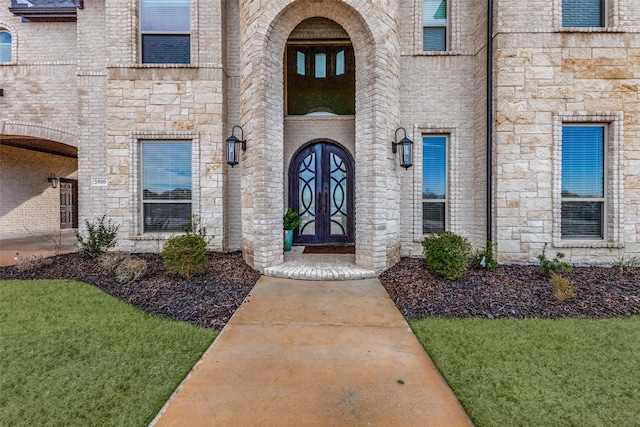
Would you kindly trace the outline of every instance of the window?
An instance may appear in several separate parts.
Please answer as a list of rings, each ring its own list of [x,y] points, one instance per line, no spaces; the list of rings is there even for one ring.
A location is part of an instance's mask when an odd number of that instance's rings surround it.
[[[353,48],[350,43],[328,39],[330,41],[319,44],[299,43],[288,43],[286,50],[286,106],[288,115],[324,114],[345,115],[355,115],[355,60]]]
[[[605,27],[605,4],[606,0],[562,0],[562,27]]]
[[[422,181],[423,234],[433,233],[445,230],[446,225],[447,197],[447,136],[423,136],[423,156]]]
[[[563,125],[562,130],[562,167],[561,179],[562,183],[561,224],[561,235],[563,239],[604,239],[605,197],[605,140],[606,126],[593,124],[595,125]]]
[[[143,232],[180,232],[191,229],[192,204],[192,175],[191,142],[183,141],[141,141],[142,201]]]
[[[447,0],[423,0],[423,51],[444,51],[448,48],[447,43],[448,31]]]
[[[142,63],[159,64],[187,64],[191,63],[190,44],[190,0],[141,0],[141,41]]]
[[[10,63],[12,60],[12,37],[10,33],[6,31],[0,29],[0,63]]]

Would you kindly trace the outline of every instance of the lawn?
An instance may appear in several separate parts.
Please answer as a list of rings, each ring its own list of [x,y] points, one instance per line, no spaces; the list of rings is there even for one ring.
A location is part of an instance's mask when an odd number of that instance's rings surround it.
[[[444,318],[429,318],[410,322],[412,328],[475,424],[480,426],[640,426],[640,316],[602,320],[574,319],[550,320],[499,320]]]
[[[146,314],[88,284],[64,280],[32,281],[0,281],[0,425],[129,426],[144,426],[150,422],[216,336],[216,332]]]

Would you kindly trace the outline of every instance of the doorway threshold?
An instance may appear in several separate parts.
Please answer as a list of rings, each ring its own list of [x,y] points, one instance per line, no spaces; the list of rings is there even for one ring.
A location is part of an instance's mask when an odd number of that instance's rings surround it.
[[[265,268],[264,275],[278,277],[293,279],[312,280],[344,280],[365,279],[377,277],[376,271],[363,268],[356,265],[355,258],[355,254],[303,254],[304,246],[294,246],[291,251],[285,252],[284,257],[284,263],[280,265]]]

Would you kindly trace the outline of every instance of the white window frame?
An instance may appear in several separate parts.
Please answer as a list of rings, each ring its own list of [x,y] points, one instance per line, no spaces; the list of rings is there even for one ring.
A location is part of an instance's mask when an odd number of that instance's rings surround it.
[[[190,0],[190,27],[189,31],[143,31],[142,26],[142,0],[138,0],[139,21],[138,28],[138,64],[149,67],[160,67],[169,65],[188,66],[196,63],[196,59],[194,55],[197,51],[194,45],[194,16],[197,9],[197,0]],[[189,51],[190,63],[179,63],[175,64],[171,63],[146,63],[142,60],[144,55],[143,48],[143,35],[189,35]],[[197,15],[195,20],[197,21]]]
[[[420,36],[420,40],[419,44],[421,52],[426,53],[431,53],[435,54],[447,52],[451,52],[451,12],[453,0],[447,0],[446,22],[444,26],[445,32],[445,49],[441,51],[427,51],[423,49],[424,28],[442,28],[442,25],[428,24],[424,24],[423,14],[424,4],[424,0],[420,0],[420,29],[421,27]]]
[[[420,192],[421,202],[420,209],[421,213],[420,217],[422,221],[421,228],[422,237],[432,233],[424,233],[424,203],[437,203],[439,204],[444,203],[444,227],[443,231],[449,230],[449,177],[450,161],[449,156],[450,136],[447,134],[439,134],[431,133],[429,134],[422,134],[420,140],[422,155],[420,164],[422,169],[420,185],[421,189]],[[424,138],[445,138],[445,199],[424,199],[424,190],[423,186],[424,170],[423,164],[424,156]]]
[[[620,0],[604,0],[604,9],[603,26],[593,27],[563,27],[563,21],[562,0],[554,0],[554,27],[555,31],[562,32],[619,32],[620,8]]]
[[[600,228],[600,237],[586,237],[582,238],[578,237],[570,237],[562,236],[562,227],[561,230],[561,237],[563,241],[568,240],[607,240],[607,224],[608,222],[606,213],[608,205],[607,200],[607,192],[608,160],[607,144],[609,123],[570,123],[563,123],[563,132],[565,127],[598,127],[603,129],[603,138],[602,142],[603,158],[603,196],[586,198],[580,197],[566,197],[561,194],[561,204],[564,202],[597,202],[602,203],[602,216]],[[561,214],[561,221],[562,219],[562,212]]]
[[[412,176],[413,180],[413,191],[408,192],[409,198],[406,203],[411,203],[413,216],[412,223],[412,238],[414,243],[421,243],[425,236],[423,232],[422,182],[423,174],[422,166],[423,156],[422,136],[447,136],[447,174],[446,178],[447,186],[445,230],[459,233],[463,231],[460,221],[462,216],[461,211],[462,202],[461,197],[462,192],[457,190],[460,185],[460,151],[459,144],[460,138],[458,129],[441,126],[437,124],[415,124],[411,129],[407,127],[407,136],[414,141],[413,158]]]
[[[159,235],[166,236],[174,235],[179,233],[174,231],[160,232],[144,232],[144,226],[142,184],[142,143],[147,141],[156,142],[160,142],[183,141],[191,143],[192,176],[191,177],[192,184],[191,193],[192,215],[199,215],[200,211],[200,183],[198,178],[200,175],[200,138],[198,133],[177,131],[172,131],[168,132],[138,132],[130,134],[131,154],[130,161],[132,166],[131,171],[130,184],[131,206],[135,207],[132,211],[132,224],[134,224],[130,238],[137,240],[155,240]]]
[[[0,62],[0,66],[13,65],[17,64],[17,33],[14,29],[9,26],[4,24],[5,23],[0,22],[0,32],[4,32],[8,33],[11,37],[10,50],[10,61],[6,62]]]
[[[616,248],[624,246],[624,238],[622,230],[623,218],[623,179],[621,167],[623,142],[623,112],[563,112],[554,114],[553,121],[554,134],[553,139],[553,246],[560,248],[582,247],[589,248]],[[604,146],[604,187],[602,239],[587,238],[583,239],[575,238],[563,238],[561,228],[562,216],[561,207],[563,201],[571,201],[562,198],[562,135],[563,127],[573,125],[605,125]],[[596,201],[595,199],[579,199]]]

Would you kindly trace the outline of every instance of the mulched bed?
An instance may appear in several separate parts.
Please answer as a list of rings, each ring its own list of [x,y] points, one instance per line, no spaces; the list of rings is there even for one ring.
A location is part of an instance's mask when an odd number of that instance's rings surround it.
[[[187,280],[171,275],[164,268],[161,257],[157,254],[133,254],[133,257],[145,260],[147,267],[147,274],[141,280],[125,285],[119,284],[114,277],[101,272],[97,260],[87,255],[78,253],[61,255],[50,258],[51,264],[23,271],[15,267],[0,267],[0,279],[68,279],[84,281],[95,285],[103,291],[127,302],[147,312],[190,323],[198,326],[220,330],[226,324],[256,283],[260,274],[246,265],[240,252],[226,254],[218,253],[210,253],[208,269],[200,276]]]
[[[538,266],[504,265],[492,272],[481,269],[472,269],[462,279],[451,281],[437,277],[428,270],[423,259],[410,259],[406,258],[379,277],[392,299],[405,317],[415,319],[431,316],[498,318],[563,318],[568,317],[591,318],[605,318],[635,315],[640,315],[640,268],[621,272],[619,268],[587,267],[575,267],[572,272],[563,274],[577,287],[576,297],[560,302],[553,294],[553,288],[548,279],[540,275]]]
[[[451,281],[437,277],[427,269],[423,259],[405,259],[381,275],[380,279],[392,299],[406,318],[419,318],[436,315],[441,316],[497,318],[560,318],[567,317],[600,318],[640,315],[640,269],[621,271],[617,268],[579,267],[566,275],[578,288],[576,297],[565,301],[556,300],[548,279],[540,275],[537,266],[503,265],[493,272],[477,269],[470,270],[462,279]],[[148,271],[144,278],[126,285],[118,284],[114,277],[101,272],[96,259],[84,254],[67,254],[13,267],[0,267],[0,279],[71,279],[91,283],[108,293],[145,311],[207,328],[220,329],[225,325],[256,283],[260,275],[244,263],[240,252],[228,253],[210,253],[208,270],[202,275],[186,281],[167,273],[158,254],[132,254],[146,262]]]

